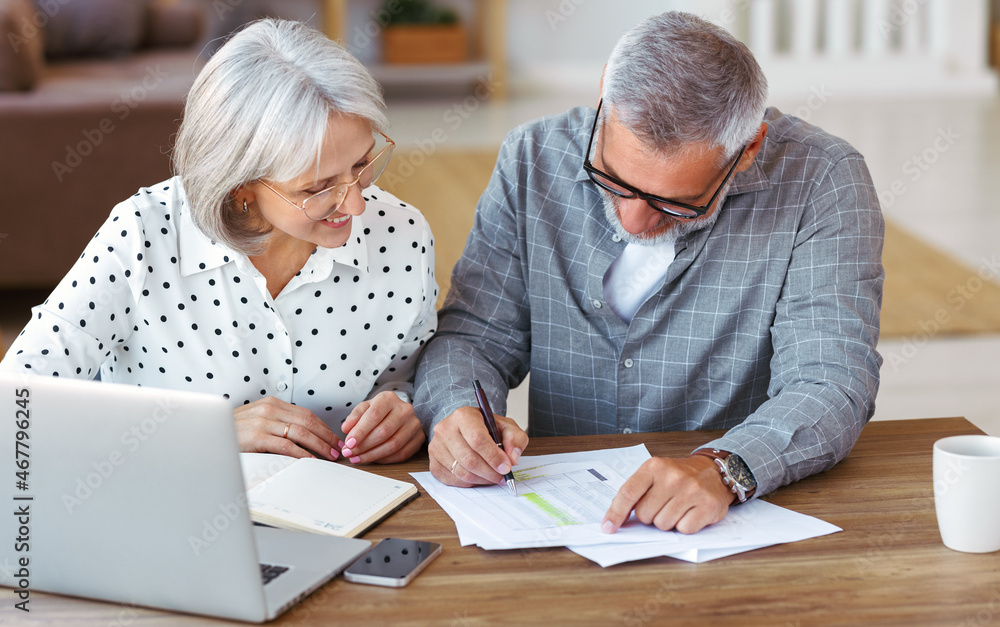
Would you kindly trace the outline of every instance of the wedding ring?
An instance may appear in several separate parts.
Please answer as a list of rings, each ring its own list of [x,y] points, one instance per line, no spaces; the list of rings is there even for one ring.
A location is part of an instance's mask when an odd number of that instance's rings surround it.
[[[290,423],[286,423],[285,426],[282,436],[284,438],[286,438],[290,428]]]
[[[456,467],[458,463],[458,459],[454,460],[452,465],[451,466],[450,471],[453,475],[454,474]]]

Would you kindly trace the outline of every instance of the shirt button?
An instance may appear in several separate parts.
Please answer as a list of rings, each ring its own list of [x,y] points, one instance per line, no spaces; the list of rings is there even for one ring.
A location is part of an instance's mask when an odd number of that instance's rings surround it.
[[[632,368],[634,364],[634,362],[631,358],[627,358],[624,362],[624,366],[627,368]]]
[[[621,241],[622,239],[620,235],[616,233],[612,235],[612,241],[616,242],[616,243]]]
[[[626,427],[622,431],[623,434],[628,434],[632,433],[632,431],[631,429]]]
[[[601,301],[595,299],[593,302],[593,304],[596,309],[600,309],[602,308],[602,304]]]
[[[276,388],[280,391],[284,391],[288,388],[288,384],[285,382],[279,382]]]

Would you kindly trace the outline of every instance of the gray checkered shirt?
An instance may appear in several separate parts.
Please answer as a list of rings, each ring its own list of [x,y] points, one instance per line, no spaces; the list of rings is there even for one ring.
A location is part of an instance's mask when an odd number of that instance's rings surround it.
[[[881,360],[876,350],[884,273],[881,263],[884,223],[873,184],[862,156],[847,143],[776,109],[767,110],[768,135],[751,168],[737,175],[715,226],[679,239],[662,287],[641,305],[631,323],[624,323],[606,304],[601,280],[625,245],[606,220],[599,190],[581,167],[595,110],[581,107],[516,128],[504,141],[489,185],[481,197],[464,253],[453,271],[451,289],[440,315],[439,330],[421,356],[416,377],[415,407],[427,430],[460,406],[476,406],[471,381],[478,378],[488,392],[494,412],[506,414],[506,393],[530,372],[529,436],[550,436],[728,428],[724,437],[705,444],[742,455],[758,481],[758,495],[831,467],[847,455],[874,410]]]

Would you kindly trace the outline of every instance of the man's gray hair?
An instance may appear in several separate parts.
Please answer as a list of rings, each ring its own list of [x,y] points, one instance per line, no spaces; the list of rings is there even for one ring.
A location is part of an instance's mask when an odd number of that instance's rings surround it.
[[[646,144],[663,155],[672,155],[692,144],[701,144],[708,148],[723,147],[723,161],[728,162],[735,158],[736,151],[755,136],[762,122],[767,98],[767,81],[749,49],[725,30],[691,14],[680,12],[668,12],[645,20],[624,35],[611,53],[604,75],[602,95],[605,111],[613,110],[619,121]]]
[[[247,254],[260,252],[271,227],[237,205],[231,192],[259,178],[285,182],[300,176],[318,163],[331,115],[340,113],[367,120],[374,131],[383,131],[389,126],[381,88],[362,64],[342,47],[314,29],[298,22],[267,19],[253,23],[230,38],[202,69],[189,93],[173,156],[174,169],[181,178],[195,223],[209,237]]]

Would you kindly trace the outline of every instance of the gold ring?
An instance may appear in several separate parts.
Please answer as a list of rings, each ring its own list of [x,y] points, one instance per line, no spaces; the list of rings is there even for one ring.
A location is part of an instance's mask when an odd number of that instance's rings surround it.
[[[290,423],[286,423],[285,426],[282,436],[284,438],[286,438],[290,428]]]
[[[456,467],[458,463],[458,459],[454,460],[452,465],[451,466],[450,471],[453,475],[454,474]]]

